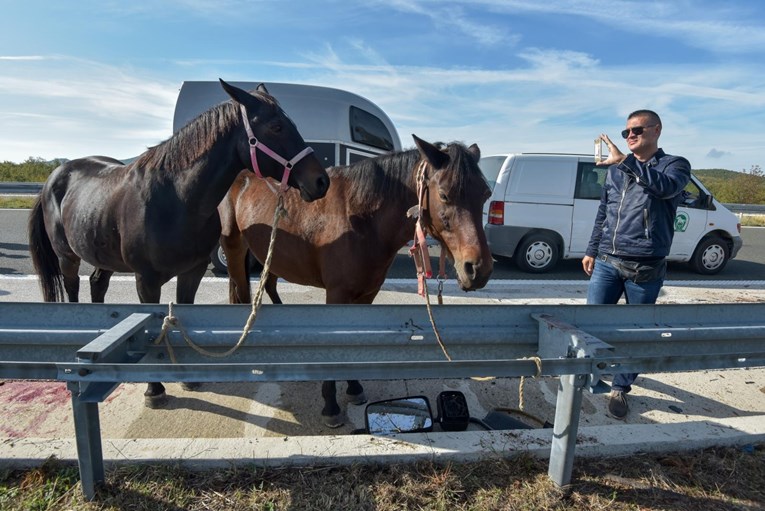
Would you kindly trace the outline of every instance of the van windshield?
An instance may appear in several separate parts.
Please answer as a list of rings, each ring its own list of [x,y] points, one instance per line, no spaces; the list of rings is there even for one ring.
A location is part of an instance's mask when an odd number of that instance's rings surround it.
[[[491,190],[493,190],[500,170],[507,156],[488,156],[480,159],[479,166]]]

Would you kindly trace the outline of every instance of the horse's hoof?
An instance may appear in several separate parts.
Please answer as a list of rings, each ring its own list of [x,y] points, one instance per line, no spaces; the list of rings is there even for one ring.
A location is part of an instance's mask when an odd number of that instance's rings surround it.
[[[198,390],[201,386],[202,384],[198,382],[182,382],[181,385],[182,389],[188,391],[194,391]]]
[[[353,395],[348,394],[349,402],[350,404],[357,405],[362,405],[367,403],[367,399],[365,394],[363,391],[359,394]]]
[[[324,424],[328,427],[334,429],[341,427],[345,424],[345,422],[342,414],[331,416],[323,416]]]
[[[154,395],[150,395],[144,394],[145,402],[145,407],[152,409],[158,409],[166,407],[168,403],[168,399],[167,394],[163,392],[162,394]]]

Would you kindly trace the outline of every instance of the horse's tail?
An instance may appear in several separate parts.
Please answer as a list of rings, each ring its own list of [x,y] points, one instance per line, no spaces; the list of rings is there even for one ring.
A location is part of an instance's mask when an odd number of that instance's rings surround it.
[[[65,298],[63,278],[58,259],[54,251],[45,226],[41,200],[43,196],[39,195],[30,214],[28,227],[29,247],[35,272],[39,279],[44,301],[49,302],[64,302]]]

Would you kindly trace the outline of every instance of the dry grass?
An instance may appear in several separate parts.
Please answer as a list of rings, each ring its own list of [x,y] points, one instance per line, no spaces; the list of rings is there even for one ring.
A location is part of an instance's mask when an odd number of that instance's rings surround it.
[[[266,469],[233,469],[210,472],[193,472],[170,466],[125,466],[108,472],[106,485],[99,490],[97,501],[85,503],[78,488],[76,469],[52,461],[35,470],[20,472],[0,472],[0,509],[7,510],[191,510],[352,510],[356,511],[441,510],[645,510],[765,510],[765,444],[744,448],[718,448],[686,453],[635,456],[606,460],[576,459],[573,484],[565,489],[556,488],[547,477],[547,462],[523,455],[510,459],[497,459],[476,463],[420,463],[409,465],[357,465],[346,467],[325,467]]]

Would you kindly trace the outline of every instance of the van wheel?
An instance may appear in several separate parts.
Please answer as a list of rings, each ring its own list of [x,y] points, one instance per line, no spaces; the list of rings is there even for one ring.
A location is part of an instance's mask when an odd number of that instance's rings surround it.
[[[515,254],[515,261],[518,267],[523,271],[529,273],[543,273],[552,269],[558,262],[560,255],[558,245],[553,237],[547,234],[541,233],[535,233],[526,237],[517,248]]]
[[[211,259],[213,267],[217,270],[221,272],[227,273],[227,261],[225,253],[223,249],[219,243],[218,243],[214,249],[211,254]]]
[[[720,236],[713,235],[703,239],[697,247],[689,263],[692,269],[700,274],[707,275],[711,275],[719,273],[726,265],[730,258],[730,248],[728,242]]]
[[[219,271],[227,274],[228,273],[226,256],[224,251],[219,242],[211,254],[211,261],[214,268]],[[263,266],[252,253],[248,250],[246,264],[250,272],[256,271],[259,272],[262,270]]]

